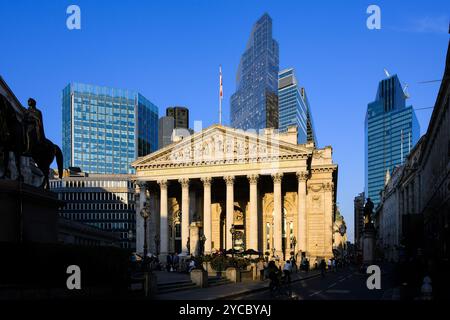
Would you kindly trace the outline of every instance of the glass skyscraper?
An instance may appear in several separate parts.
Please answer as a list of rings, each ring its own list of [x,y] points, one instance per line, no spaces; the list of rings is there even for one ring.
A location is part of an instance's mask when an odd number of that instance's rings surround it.
[[[406,97],[396,74],[386,79],[382,80],[379,84],[375,100],[368,105],[365,122],[365,194],[377,205],[380,201],[380,191],[384,188],[386,172],[392,173],[393,168],[402,164],[410,151],[419,139],[420,131],[419,124],[412,106],[406,106]]]
[[[232,127],[245,130],[249,129],[278,128],[278,82],[279,60],[279,51],[278,44],[272,37],[272,20],[268,14],[264,14],[254,25],[238,68],[236,83],[236,91],[231,97],[230,118]]]
[[[71,83],[64,88],[62,94],[62,118],[63,128],[62,132],[63,142],[64,167],[80,167],[84,172],[110,174],[125,174],[133,172],[130,165],[137,157],[146,155],[157,150],[158,124],[158,108],[152,103],[139,93],[133,91],[78,83]]]
[[[287,130],[289,126],[297,126],[298,134],[297,143],[301,144],[303,143],[312,142],[317,146],[316,136],[314,130],[310,106],[307,98],[305,89],[302,87],[300,88],[296,79],[294,69],[290,68],[279,72],[278,88],[279,110],[279,131],[282,132]]]

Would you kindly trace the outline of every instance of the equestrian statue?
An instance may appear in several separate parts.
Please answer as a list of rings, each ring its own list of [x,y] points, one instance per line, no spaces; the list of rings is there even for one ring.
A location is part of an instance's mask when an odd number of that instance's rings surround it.
[[[9,153],[13,152],[17,171],[17,180],[23,181],[23,177],[21,172],[20,159],[23,156],[31,157],[42,172],[45,177],[40,187],[49,190],[49,182],[50,166],[56,156],[59,177],[61,180],[63,173],[63,156],[60,148],[45,137],[41,111],[36,106],[36,101],[31,98],[28,101],[29,108],[24,111],[24,115],[22,123],[17,117],[17,114],[12,105],[3,95],[0,95],[0,150],[3,154],[4,169],[3,174],[0,178],[12,177],[9,167]]]

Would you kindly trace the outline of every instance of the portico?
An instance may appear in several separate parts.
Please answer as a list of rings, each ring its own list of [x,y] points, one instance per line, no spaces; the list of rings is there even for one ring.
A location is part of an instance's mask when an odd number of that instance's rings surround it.
[[[149,252],[158,252],[163,256],[173,252],[182,252],[186,254],[199,254],[199,234],[205,235],[204,252],[209,253],[217,250],[234,248],[238,250],[253,249],[286,260],[293,254],[305,255],[311,259],[332,257],[332,226],[335,204],[337,165],[332,163],[331,147],[316,149],[313,144],[296,145],[296,130],[290,129],[286,134],[275,134],[269,129],[263,134],[250,133],[219,125],[215,125],[133,162],[136,173],[138,204],[137,211],[146,202],[150,203],[152,215],[149,221]],[[137,221],[137,248],[142,248],[143,234],[142,221]],[[160,237],[160,249],[152,239],[156,236]],[[233,225],[237,231],[233,238],[230,230]],[[137,214],[137,220],[143,219]]]

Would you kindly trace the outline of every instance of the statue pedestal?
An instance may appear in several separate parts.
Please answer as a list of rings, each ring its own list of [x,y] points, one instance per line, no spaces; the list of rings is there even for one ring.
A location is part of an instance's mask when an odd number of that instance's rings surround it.
[[[48,243],[57,242],[57,221],[58,217],[57,213],[58,207],[62,205],[56,194],[42,189],[13,180],[0,180],[0,241],[9,242],[44,242]]]
[[[369,265],[373,264],[374,260],[375,252],[375,230],[372,228],[366,228],[366,230],[364,230],[363,237],[363,263]]]

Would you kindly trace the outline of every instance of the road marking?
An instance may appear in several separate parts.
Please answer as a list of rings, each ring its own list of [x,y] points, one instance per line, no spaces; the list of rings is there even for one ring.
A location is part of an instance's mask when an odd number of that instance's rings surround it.
[[[311,294],[308,296],[312,296],[322,293],[322,289],[321,291],[318,291]]]
[[[337,283],[335,283],[331,284],[328,288],[332,288],[332,287],[336,286]]]
[[[346,280],[346,278],[343,278],[338,281],[341,282],[342,282]]]
[[[335,289],[333,290],[326,290],[327,293],[335,293],[342,294],[346,294],[350,293],[350,290],[339,290]]]

